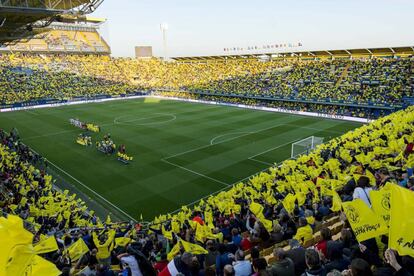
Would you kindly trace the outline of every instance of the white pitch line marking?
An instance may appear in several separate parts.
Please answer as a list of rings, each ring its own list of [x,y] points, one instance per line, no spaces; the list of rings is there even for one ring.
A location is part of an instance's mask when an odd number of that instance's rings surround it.
[[[252,132],[230,132],[232,133],[228,133],[220,135],[215,137],[210,140],[210,145],[214,145],[214,141],[222,137],[229,136],[235,134],[249,134]],[[236,138],[240,136],[235,136],[237,137],[233,137]]]
[[[72,130],[68,130],[52,133],[45,134],[41,135],[31,136],[26,138],[22,138],[23,141],[33,140],[34,139],[48,137],[62,134],[67,133],[78,131],[78,129],[74,129]]]
[[[225,187],[227,187],[232,186],[229,184],[214,178],[210,177],[198,172],[192,170],[174,163],[164,159],[161,159],[161,161],[167,163],[171,165],[187,171],[202,177],[213,181],[219,183],[223,185],[225,185]]]
[[[299,139],[295,139],[291,141],[285,143],[269,149],[259,153],[252,156],[248,157],[248,159],[251,159],[256,157],[273,150],[283,147],[287,145],[295,142],[300,140],[300,137]]]
[[[79,180],[52,162],[53,161],[47,160],[47,162],[51,164],[59,170],[78,183],[88,190],[101,199],[114,208],[130,219],[134,221],[136,220],[124,211],[118,207],[116,206],[108,200],[92,189],[87,186]],[[39,154],[38,153],[31,148],[31,150],[37,154]]]
[[[248,160],[250,160],[260,163],[270,166],[273,166],[274,164],[267,162],[259,160],[252,158],[248,158]]]
[[[282,124],[277,124],[266,128],[251,132],[246,132],[246,134],[243,134],[239,136],[230,138],[229,139],[225,139],[218,143],[205,145],[192,149],[182,152],[164,158],[165,160],[192,152],[202,149],[217,145],[230,141],[252,134],[256,134],[270,129],[275,128],[279,126],[286,125],[286,123],[280,123]]]

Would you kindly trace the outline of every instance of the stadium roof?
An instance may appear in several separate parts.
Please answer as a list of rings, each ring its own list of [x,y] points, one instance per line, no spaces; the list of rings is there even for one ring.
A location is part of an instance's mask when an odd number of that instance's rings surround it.
[[[48,26],[51,22],[60,20],[60,15],[67,14],[81,15],[93,12],[104,0],[47,0],[27,1],[5,0],[0,0],[0,43],[5,43],[32,36],[42,31],[41,28]]]
[[[215,60],[219,61],[237,59],[258,59],[264,57],[275,59],[282,58],[319,58],[342,57],[352,57],[375,56],[409,56],[414,55],[414,46],[407,46],[403,47],[372,48],[351,49],[333,50],[300,51],[284,52],[274,52],[255,54],[220,55],[212,56],[201,56],[179,57],[172,57],[173,60],[180,61],[192,61]]]

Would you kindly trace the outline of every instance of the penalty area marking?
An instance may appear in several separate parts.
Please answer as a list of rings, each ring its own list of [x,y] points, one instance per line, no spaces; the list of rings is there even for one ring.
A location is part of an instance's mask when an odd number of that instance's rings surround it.
[[[217,143],[213,144],[212,145],[210,140],[210,144],[209,144],[195,148],[182,152],[169,156],[164,158],[165,160],[170,159],[174,157],[180,156],[185,154],[199,150],[227,142],[238,139],[239,138],[253,134],[259,133],[264,131],[268,130],[281,126],[286,125],[286,123],[282,123],[274,125],[265,128],[250,132],[245,132],[245,134],[242,134],[238,136],[225,139]]]
[[[246,159],[261,163],[272,166],[276,165],[274,164],[260,160],[254,158],[256,157],[268,152],[269,152],[293,143],[300,140],[301,139],[295,139],[293,140],[269,149],[259,153],[251,156]]]
[[[232,133],[228,133],[220,135],[219,135],[215,137],[210,140],[210,145],[214,145],[214,142],[218,139],[223,137],[230,136],[234,134],[242,134],[242,135],[246,134],[250,134],[253,132],[230,132]],[[234,139],[238,138],[240,136],[235,136]]]
[[[154,113],[152,114],[157,114],[157,116],[143,117],[130,120],[122,121],[121,119],[130,116],[128,115],[120,116],[115,118],[113,122],[116,124],[136,125],[140,126],[153,125],[163,124],[166,123],[176,120],[177,118],[174,114],[166,113]],[[137,122],[145,120],[147,120],[155,118],[159,118],[162,117],[171,117],[167,119],[162,121],[157,122],[139,123],[134,123],[132,122]]]

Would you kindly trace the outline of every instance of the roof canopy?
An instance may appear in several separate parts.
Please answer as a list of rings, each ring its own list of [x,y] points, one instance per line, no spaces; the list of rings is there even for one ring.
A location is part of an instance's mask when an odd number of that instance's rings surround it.
[[[206,56],[174,57],[171,59],[178,61],[201,61],[214,60],[218,61],[238,59],[258,59],[263,57],[267,57],[272,59],[285,58],[321,58],[344,57],[360,57],[383,56],[409,56],[414,55],[414,46],[407,46],[403,47],[374,48],[349,49],[337,50],[298,51],[290,52],[260,53],[262,54],[250,54],[228,55]]]
[[[32,36],[40,32],[40,28],[48,26],[51,22],[60,21],[60,16],[65,13],[80,15],[91,13],[104,1],[102,0],[29,0],[25,1],[15,0],[0,0],[0,43],[4,43],[14,41]]]

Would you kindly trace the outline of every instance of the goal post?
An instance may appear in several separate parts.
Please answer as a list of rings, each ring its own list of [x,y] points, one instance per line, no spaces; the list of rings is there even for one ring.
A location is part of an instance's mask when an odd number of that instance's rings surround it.
[[[303,154],[307,154],[314,149],[319,145],[323,143],[324,138],[322,137],[311,136],[296,142],[292,143],[291,152],[291,158],[296,158],[301,155]]]

